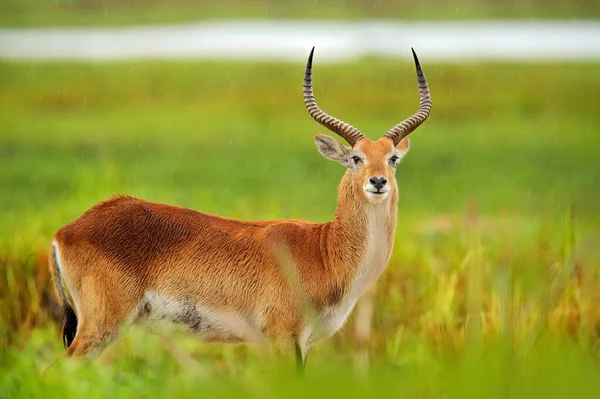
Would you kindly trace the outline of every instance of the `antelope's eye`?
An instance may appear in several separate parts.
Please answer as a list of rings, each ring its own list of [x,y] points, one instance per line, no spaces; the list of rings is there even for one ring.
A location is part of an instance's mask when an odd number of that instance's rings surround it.
[[[352,156],[352,159],[355,165],[357,165],[361,162],[361,158],[357,156]]]
[[[394,167],[395,167],[399,159],[399,157],[397,156],[392,156],[389,160],[390,164]]]

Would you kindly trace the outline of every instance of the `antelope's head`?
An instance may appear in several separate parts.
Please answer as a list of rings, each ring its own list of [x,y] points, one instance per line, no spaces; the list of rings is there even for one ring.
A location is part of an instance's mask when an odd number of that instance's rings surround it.
[[[348,142],[349,147],[343,145],[338,141],[327,135],[319,134],[315,136],[315,142],[318,150],[324,157],[338,162],[346,167],[351,183],[364,194],[364,199],[371,203],[380,203],[386,200],[391,192],[398,189],[395,178],[395,171],[400,160],[405,156],[409,149],[409,140],[407,136],[426,120],[430,113],[432,103],[428,86],[416,54],[412,51],[416,67],[420,94],[420,103],[418,111],[412,116],[390,129],[383,137],[376,141],[371,141],[356,128],[327,114],[318,106],[314,97],[312,85],[312,61],[314,50],[314,46],[307,62],[304,80],[304,101],[308,111],[313,119]]]

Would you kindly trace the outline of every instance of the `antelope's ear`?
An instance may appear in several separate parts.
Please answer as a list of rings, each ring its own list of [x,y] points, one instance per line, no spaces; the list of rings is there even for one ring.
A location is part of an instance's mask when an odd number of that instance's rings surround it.
[[[401,158],[404,157],[409,150],[410,146],[410,143],[408,137],[405,137],[400,141],[396,147],[396,149],[400,152],[400,156]]]
[[[335,139],[327,135],[321,134],[317,134],[314,138],[315,143],[318,150],[324,157],[331,160],[336,161],[340,163],[346,167],[349,167],[349,162],[350,148],[343,145]]]

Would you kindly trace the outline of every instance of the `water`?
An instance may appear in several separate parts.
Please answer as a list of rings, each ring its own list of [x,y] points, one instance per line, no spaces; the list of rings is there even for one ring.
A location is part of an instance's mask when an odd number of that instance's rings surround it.
[[[539,21],[421,22],[370,21],[346,22],[269,20],[265,21],[218,21],[189,24],[114,28],[70,28],[0,29],[0,57],[4,59],[97,61],[128,59],[214,59],[304,61],[313,45],[318,46],[314,57],[320,61],[344,61],[366,56],[399,57],[410,57],[410,46],[414,47],[422,59],[427,61],[500,60],[552,60],[575,61],[600,59],[600,21]]]

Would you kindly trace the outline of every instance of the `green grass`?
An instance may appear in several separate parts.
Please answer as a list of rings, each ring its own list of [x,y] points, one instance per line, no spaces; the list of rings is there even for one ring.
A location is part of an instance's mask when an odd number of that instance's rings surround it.
[[[301,98],[302,65],[228,63],[0,64],[0,389],[0,397],[76,397],[235,396],[288,397],[299,396],[393,396],[445,398],[484,397],[593,397],[597,396],[598,350],[600,331],[600,233],[600,177],[598,173],[600,69],[597,64],[509,64],[429,65],[422,60],[432,91],[434,109],[430,120],[411,136],[411,150],[397,172],[401,193],[397,237],[392,262],[376,288],[372,337],[364,347],[355,339],[354,319],[333,339],[316,346],[309,354],[308,374],[303,380],[274,369],[274,363],[244,346],[209,345],[177,335],[170,339],[147,333],[144,328],[134,328],[92,364],[64,360],[42,374],[62,351],[47,298],[49,286],[45,256],[53,233],[98,201],[118,192],[243,219],[290,218],[324,221],[332,217],[342,167],[321,157],[312,144],[313,135],[325,131],[307,116]],[[321,107],[376,138],[417,108],[418,92],[413,66],[402,62],[371,59],[347,65],[314,65],[315,91]]]
[[[406,0],[402,1],[384,0],[326,0],[322,1],[308,0],[295,1],[287,0],[257,0],[247,1],[233,0],[209,1],[175,0],[166,1],[150,0],[141,1],[131,0],[58,0],[52,1],[30,0],[3,0],[0,15],[0,26],[50,26],[63,25],[78,26],[101,25],[122,25],[156,23],[171,23],[224,18],[242,19],[247,18],[296,18],[352,20],[366,18],[389,18],[401,20],[435,19],[442,20],[519,18],[524,19],[570,19],[577,18],[588,19],[600,17],[600,11],[594,0],[575,0],[567,2],[556,0],[490,0],[430,1]]]

